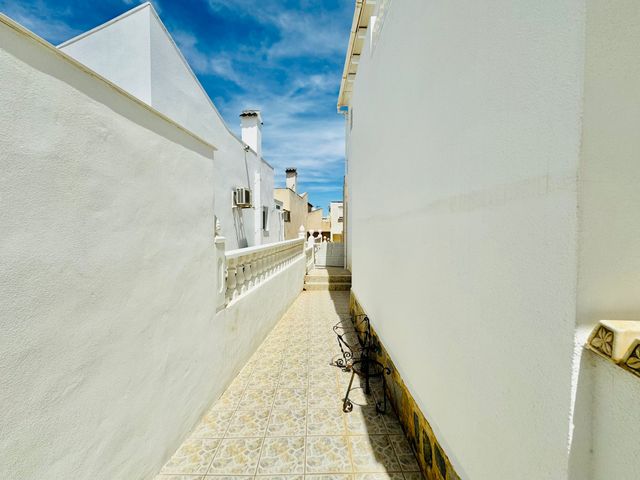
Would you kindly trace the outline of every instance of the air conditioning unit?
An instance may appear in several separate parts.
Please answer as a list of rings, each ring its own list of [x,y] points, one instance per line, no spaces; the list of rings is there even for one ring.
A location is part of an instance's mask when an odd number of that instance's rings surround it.
[[[233,192],[233,201],[234,205],[240,208],[250,208],[252,204],[251,203],[251,190],[241,187],[237,187]]]

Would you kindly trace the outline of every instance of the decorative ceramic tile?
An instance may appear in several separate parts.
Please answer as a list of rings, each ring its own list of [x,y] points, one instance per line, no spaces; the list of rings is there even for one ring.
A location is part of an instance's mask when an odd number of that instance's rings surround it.
[[[377,412],[375,407],[365,406],[367,407],[362,407],[354,406],[353,411],[345,415],[347,423],[348,434],[352,435],[357,434],[369,435],[374,434],[381,434],[388,433],[383,419],[383,415]]]
[[[306,417],[306,412],[302,409],[278,409],[274,408],[272,411],[267,430],[267,436],[298,436],[305,435]]]
[[[222,438],[226,431],[232,416],[233,416],[233,411],[225,410],[211,410],[205,416],[190,437],[197,438]]]
[[[340,408],[334,406],[333,408],[309,409],[307,413],[307,435],[345,435],[345,426],[342,412]]]
[[[269,419],[270,409],[259,409],[257,410],[239,410],[233,415],[226,433],[226,437],[259,437],[264,436]]]
[[[342,436],[307,436],[306,453],[306,473],[351,473],[352,467],[346,437]]]
[[[258,475],[269,474],[304,473],[305,447],[305,439],[301,436],[296,437],[283,437],[265,438],[257,471]]]
[[[307,408],[307,390],[304,388],[285,388],[279,387],[275,396],[274,408],[279,409],[285,408],[302,410]]]
[[[400,466],[387,435],[375,435],[373,436],[354,436],[348,437],[350,444],[354,466],[354,470],[358,472],[379,472],[400,471]]]
[[[621,363],[622,367],[634,374],[640,376],[640,340],[635,340],[624,357]]]
[[[205,474],[214,456],[217,448],[220,442],[218,439],[188,439],[162,468],[161,473],[166,474]]]
[[[262,442],[262,438],[235,438],[231,439],[226,439],[221,441],[217,452],[209,469],[208,474],[240,475],[253,475],[255,473],[259,459]]]
[[[244,394],[238,406],[238,409],[243,410],[252,410],[272,407],[275,394],[275,388],[264,388],[262,389],[247,389]]]
[[[389,438],[394,450],[396,453],[400,466],[403,471],[419,471],[419,467],[412,449],[404,435],[391,435]]]

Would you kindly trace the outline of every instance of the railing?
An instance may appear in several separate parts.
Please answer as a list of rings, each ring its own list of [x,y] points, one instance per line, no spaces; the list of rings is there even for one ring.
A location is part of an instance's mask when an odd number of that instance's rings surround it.
[[[304,249],[306,260],[306,273],[307,273],[314,268],[315,260],[314,246],[311,244],[307,243],[306,245],[305,243],[305,251]]]
[[[240,296],[261,284],[305,254],[305,243],[303,239],[296,239],[272,244],[233,250],[225,252],[226,273],[224,277],[224,286],[221,290],[225,292],[224,297],[226,305]]]

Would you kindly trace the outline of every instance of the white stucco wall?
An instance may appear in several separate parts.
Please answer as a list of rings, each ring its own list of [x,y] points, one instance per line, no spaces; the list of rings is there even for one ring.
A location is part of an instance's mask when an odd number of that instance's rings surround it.
[[[353,130],[347,121],[349,258],[352,262],[353,288],[461,477],[476,480],[501,478],[599,480],[636,478],[640,462],[633,445],[640,432],[640,412],[637,408],[638,379],[581,349],[591,328],[601,318],[639,319],[640,227],[636,219],[640,208],[640,138],[635,130],[640,121],[640,65],[636,60],[640,40],[640,8],[632,0],[541,2],[425,2],[411,0],[391,3],[374,52],[367,46],[361,56],[352,99]]]
[[[639,415],[637,406],[640,395],[640,382],[638,378],[607,361],[588,352],[584,354],[591,356],[590,360],[594,375],[592,415],[593,425],[593,460],[589,463],[591,478],[600,480],[637,478],[640,467],[638,456]],[[576,480],[582,477],[575,476]]]
[[[631,0],[612,0],[587,2],[585,74],[582,154],[579,175],[579,261],[577,321],[580,327],[589,331],[600,318],[640,320],[640,217],[640,139],[636,129],[640,122],[640,64],[637,60],[640,42],[640,4]],[[640,469],[640,457],[636,439],[640,438],[639,379],[599,358],[584,363],[578,384],[586,377],[592,383],[591,404],[585,389],[579,387],[577,402],[584,415],[593,422],[583,427],[585,436],[590,436],[592,478],[599,480],[636,478]],[[575,464],[575,480],[585,478]]]
[[[361,56],[352,102],[354,119],[348,147],[349,215],[353,288],[461,478],[474,480],[520,478],[545,480],[567,478],[576,297],[576,207],[584,49],[582,1],[542,2],[483,1],[479,2],[431,2],[405,0],[392,3],[373,55],[367,46]]]
[[[151,479],[226,385],[302,288],[304,257],[229,308],[216,314],[217,273],[214,243],[213,147],[4,18],[0,18],[0,103],[5,106],[0,117],[0,189],[3,207],[0,211],[0,326],[0,408],[3,417],[0,439],[0,478],[30,480],[46,478]]]
[[[343,202],[330,202],[330,217],[331,233],[332,237],[337,234],[342,235],[343,234],[344,218],[344,207]],[[343,221],[338,221],[341,217]]]
[[[62,44],[60,49],[75,58],[128,91],[133,93],[136,84],[129,80],[141,76],[149,78],[150,105],[218,147],[215,163],[214,189],[216,196],[216,214],[219,218],[230,249],[239,248],[274,241],[269,237],[262,237],[260,221],[256,224],[263,205],[273,209],[273,169],[252,151],[245,152],[243,143],[229,130],[221,116],[193,73],[157,15],[151,4],[143,4],[106,25]],[[231,193],[234,187],[247,187],[254,190],[256,173],[262,181],[259,195],[254,197],[254,207],[250,209],[233,209]],[[111,52],[123,52],[136,59],[126,63],[121,62],[119,56]],[[146,48],[131,46],[138,41],[142,41]],[[137,39],[146,28],[148,35],[142,40]],[[111,54],[103,54],[104,47],[109,45]],[[126,75],[121,72],[129,69],[134,70]]]

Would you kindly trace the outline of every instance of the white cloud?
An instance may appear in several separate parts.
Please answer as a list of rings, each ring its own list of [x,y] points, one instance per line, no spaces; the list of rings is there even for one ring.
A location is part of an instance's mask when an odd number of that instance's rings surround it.
[[[40,1],[33,4],[22,4],[18,2],[10,2],[0,1],[0,9],[5,14],[28,29],[45,39],[54,44],[60,43],[81,33],[78,29],[72,27],[65,22],[58,18],[64,15],[64,10],[55,12],[48,8],[44,2]]]

